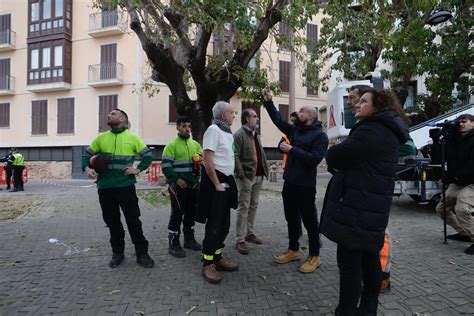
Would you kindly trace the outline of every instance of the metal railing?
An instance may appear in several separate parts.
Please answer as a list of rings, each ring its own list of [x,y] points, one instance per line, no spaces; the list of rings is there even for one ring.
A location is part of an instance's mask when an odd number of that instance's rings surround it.
[[[7,30],[5,31],[0,32],[0,45],[5,44],[15,45],[16,35],[15,31]]]
[[[123,27],[123,11],[105,11],[97,13],[90,14],[89,21],[89,31],[96,31],[107,28],[114,27]]]
[[[4,90],[10,91],[14,91],[15,77],[7,75],[3,75],[5,76],[0,76],[0,91],[6,91]]]
[[[94,82],[106,80],[111,80],[115,79],[118,80],[122,80],[123,72],[123,65],[119,63],[103,63],[105,64],[90,65],[89,67],[88,78],[89,82]]]

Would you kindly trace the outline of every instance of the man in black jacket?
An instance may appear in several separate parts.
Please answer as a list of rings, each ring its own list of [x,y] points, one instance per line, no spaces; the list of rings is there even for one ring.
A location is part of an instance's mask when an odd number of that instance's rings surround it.
[[[446,222],[458,232],[447,237],[450,239],[469,242],[474,242],[474,141],[474,115],[466,114],[457,117],[458,127],[458,133],[453,135],[447,142],[448,183],[450,183],[446,191]],[[442,201],[436,207],[437,212],[443,219],[444,215],[444,209]],[[474,243],[464,251],[469,255],[474,255]]]
[[[13,155],[13,149],[11,149],[8,154],[1,159],[0,158],[0,162],[5,162],[6,182],[6,186],[7,184],[6,190],[10,190],[11,188],[11,180],[13,173],[13,162],[15,159],[15,157]]]
[[[282,141],[279,149],[288,155],[285,170],[283,175],[284,183],[282,192],[285,216],[288,226],[289,244],[288,251],[274,259],[281,264],[300,259],[299,247],[300,227],[300,217],[308,233],[309,245],[309,254],[304,264],[300,266],[299,271],[303,273],[310,273],[316,270],[320,264],[319,251],[320,247],[317,211],[315,207],[316,179],[317,166],[325,156],[328,145],[328,139],[322,128],[321,123],[317,121],[317,112],[315,108],[310,106],[303,106],[298,113],[298,119],[293,126],[282,119],[280,114],[276,109],[271,99],[270,89],[266,88],[263,93],[264,99],[264,106],[273,122],[289,139],[291,144]]]

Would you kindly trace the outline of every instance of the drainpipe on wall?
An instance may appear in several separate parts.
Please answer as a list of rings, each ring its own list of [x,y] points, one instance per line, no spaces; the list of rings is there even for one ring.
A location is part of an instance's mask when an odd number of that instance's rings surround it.
[[[136,134],[141,137],[143,133],[142,118],[143,99],[142,92],[142,86],[143,80],[142,76],[143,64],[143,59],[142,48],[140,40],[136,36],[136,43],[137,41],[136,50],[136,61],[137,59],[136,68],[136,78],[135,82],[136,96],[136,115],[137,119],[136,124]]]

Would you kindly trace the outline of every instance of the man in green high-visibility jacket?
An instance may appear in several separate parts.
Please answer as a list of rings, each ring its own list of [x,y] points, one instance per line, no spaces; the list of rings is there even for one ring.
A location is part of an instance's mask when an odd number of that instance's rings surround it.
[[[14,187],[15,188],[9,192],[12,192],[24,191],[23,175],[24,165],[24,157],[20,152],[18,148],[13,149],[13,155],[14,159],[12,163],[13,171]]]
[[[148,167],[152,161],[152,153],[140,137],[128,131],[128,117],[126,113],[118,108],[108,113],[107,122],[111,129],[98,135],[84,153],[82,163],[83,171],[86,171],[89,178],[93,179],[97,178],[99,199],[102,210],[102,216],[110,231],[110,241],[113,253],[109,266],[113,268],[117,267],[124,260],[125,233],[120,218],[120,208],[122,209],[132,241],[135,247],[137,263],[147,268],[154,267],[154,262],[148,254],[148,243],[143,234],[139,207],[135,187],[136,180],[135,176]],[[88,167],[90,159],[95,155],[100,155],[95,159],[96,163],[100,160],[104,161],[102,170],[95,166],[95,170]],[[132,167],[137,154],[141,161],[137,168]]]

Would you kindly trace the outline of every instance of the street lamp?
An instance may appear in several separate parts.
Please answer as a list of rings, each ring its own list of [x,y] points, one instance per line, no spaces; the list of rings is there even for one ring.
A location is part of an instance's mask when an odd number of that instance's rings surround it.
[[[453,17],[451,13],[447,11],[441,10],[434,13],[430,16],[426,22],[426,24],[428,24],[432,26],[437,25],[441,23],[445,22]]]

